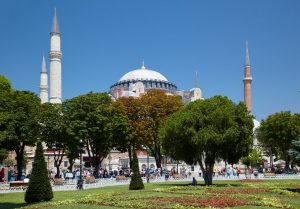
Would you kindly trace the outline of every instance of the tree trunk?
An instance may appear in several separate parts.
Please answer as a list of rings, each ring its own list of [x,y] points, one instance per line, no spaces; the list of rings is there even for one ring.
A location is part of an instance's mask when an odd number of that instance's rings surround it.
[[[60,178],[60,171],[59,166],[57,161],[55,161],[56,171],[56,175],[55,176],[56,178]]]
[[[287,151],[285,154],[285,162],[286,160],[285,165],[285,169],[286,171],[289,170],[289,165],[290,157]]]
[[[205,183],[205,185],[208,185],[206,186],[212,185],[212,179],[213,171],[214,161],[211,161],[211,163],[205,163],[205,168],[201,159],[198,160],[198,161],[203,174],[203,178]]]
[[[21,154],[17,154],[16,159],[17,157],[17,180],[21,180],[22,172],[22,166],[23,156]]]
[[[98,155],[96,155],[95,163],[94,168],[95,166],[94,174],[97,174],[100,168],[100,160]]]
[[[270,159],[270,166],[273,170],[274,165],[273,164],[273,154],[271,152]]]
[[[14,150],[16,151],[17,163],[17,180],[21,180],[22,172],[23,163],[24,151],[24,147],[26,146],[22,145],[21,144],[21,148],[18,150]]]
[[[69,166],[70,164],[69,168],[68,168],[71,173],[73,170],[74,163],[74,159],[69,158],[68,160],[69,162]]]
[[[161,168],[161,161],[161,157],[159,153],[156,153],[155,155],[155,159],[157,168]],[[161,169],[161,170],[162,170],[163,169]]]
[[[212,185],[212,181],[213,167],[209,166],[207,166],[203,171],[203,176],[205,184],[205,185],[209,186]]]
[[[129,162],[129,166],[131,170],[132,168],[132,153],[131,146],[129,146],[128,150]]]
[[[157,168],[161,168],[161,157],[162,159],[160,151],[160,146],[156,141],[158,140],[155,140],[154,147],[155,145],[154,149],[155,153],[154,154]]]

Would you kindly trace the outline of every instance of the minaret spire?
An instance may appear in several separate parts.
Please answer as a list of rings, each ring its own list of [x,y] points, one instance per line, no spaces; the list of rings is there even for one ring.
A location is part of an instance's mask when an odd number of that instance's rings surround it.
[[[61,61],[62,55],[61,48],[60,43],[61,45],[60,33],[58,25],[58,20],[56,11],[56,7],[54,10],[54,14],[52,28],[50,35],[50,50],[49,54],[50,64],[50,103],[61,103],[62,95],[62,83],[61,74],[62,76],[61,67]]]
[[[244,102],[246,106],[248,111],[251,112],[252,112],[252,81],[251,70],[249,54],[248,43],[246,40],[246,53],[245,57],[244,72],[244,80],[243,78],[244,86]]]
[[[40,95],[41,103],[47,103],[48,101],[48,76],[47,72],[45,58],[43,54],[41,69],[40,82]]]
[[[52,27],[51,33],[58,33],[59,34],[60,33],[59,30],[58,20],[56,12],[56,8],[54,8],[54,13]]]
[[[195,88],[198,88],[199,86],[198,72],[199,71],[195,71]]]
[[[45,57],[43,53],[42,61],[41,72],[46,73],[47,73],[46,64]]]
[[[250,66],[250,61],[249,52],[248,45],[248,41],[246,41],[246,51],[245,60],[245,64],[243,65],[247,66]]]

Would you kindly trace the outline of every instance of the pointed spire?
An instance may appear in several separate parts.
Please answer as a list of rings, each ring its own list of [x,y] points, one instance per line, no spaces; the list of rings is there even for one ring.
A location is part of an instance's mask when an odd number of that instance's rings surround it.
[[[199,86],[198,73],[198,71],[195,71],[195,88],[198,88]]]
[[[250,61],[249,52],[248,45],[248,41],[246,41],[246,49],[245,62],[244,66],[250,66]]]
[[[144,59],[142,59],[142,64],[141,69],[146,69],[144,63]]]
[[[53,20],[52,29],[51,33],[58,34],[60,34],[59,28],[57,15],[56,12],[56,8],[54,8],[54,15]]]
[[[47,72],[45,58],[43,54],[42,62],[41,71],[42,73],[46,73]]]

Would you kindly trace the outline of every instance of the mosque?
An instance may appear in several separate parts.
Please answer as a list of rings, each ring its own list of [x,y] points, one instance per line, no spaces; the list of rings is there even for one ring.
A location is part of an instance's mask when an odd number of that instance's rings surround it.
[[[171,95],[179,95],[185,104],[198,99],[203,99],[202,95],[202,91],[198,85],[197,76],[194,88],[187,90],[178,90],[176,84],[172,83],[162,74],[154,70],[146,68],[143,60],[141,67],[139,69],[135,69],[125,74],[115,83],[111,85],[108,92],[114,100],[123,97],[138,97],[151,89],[160,89]],[[51,103],[62,103],[62,68],[61,63],[62,57],[62,53],[60,45],[61,41],[57,15],[55,9],[53,20],[52,29],[50,33],[50,50],[49,54],[50,68],[50,95],[49,97],[48,76],[46,66],[45,57],[43,57],[40,78],[40,98],[42,103],[50,102]],[[248,111],[252,112],[252,107],[251,103],[252,97],[251,87],[252,83],[251,68],[249,55],[248,44],[246,44],[246,51],[244,69],[244,76],[243,80],[244,86],[244,101],[247,107]],[[126,153],[121,153],[116,150],[112,150],[108,157],[103,161],[102,166],[104,167],[108,166],[108,170],[112,170],[123,167],[128,167],[129,161]],[[149,156],[146,150],[141,150],[138,154],[140,168],[145,168],[146,166],[155,167],[155,162],[154,158]],[[53,167],[53,154],[50,150],[45,150],[45,155],[48,160],[48,169],[50,160],[51,168]],[[165,165],[168,169],[175,166],[175,162],[165,160]],[[68,165],[68,161],[65,157],[63,160],[62,169],[67,169]],[[33,150],[27,150],[29,155],[29,159],[33,157]],[[254,120],[255,130],[259,125],[259,121]],[[257,144],[256,139],[254,139],[254,144]],[[183,162],[180,166],[186,166]],[[85,160],[85,155],[82,159]],[[31,166],[27,168],[30,170]]]

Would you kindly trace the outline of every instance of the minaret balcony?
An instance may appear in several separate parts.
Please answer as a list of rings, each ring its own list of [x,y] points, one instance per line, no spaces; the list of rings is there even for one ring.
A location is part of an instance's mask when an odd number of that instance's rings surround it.
[[[252,77],[244,77],[243,80],[246,81],[252,81]]]
[[[49,54],[49,56],[51,60],[56,59],[61,59],[62,57],[62,52],[60,51],[50,51]]]

